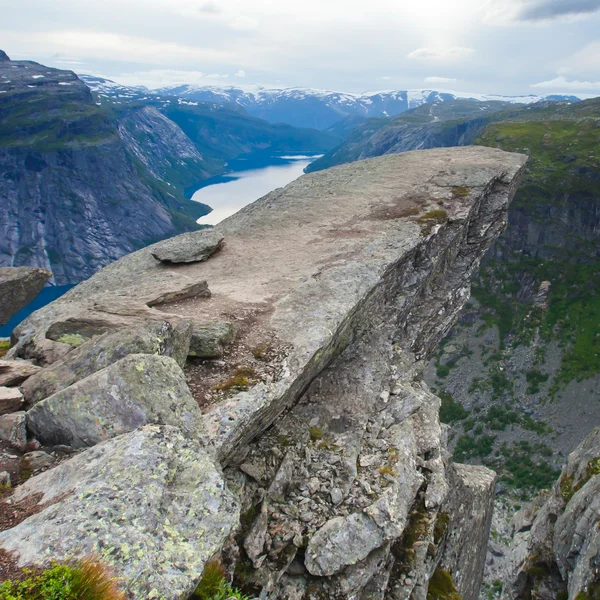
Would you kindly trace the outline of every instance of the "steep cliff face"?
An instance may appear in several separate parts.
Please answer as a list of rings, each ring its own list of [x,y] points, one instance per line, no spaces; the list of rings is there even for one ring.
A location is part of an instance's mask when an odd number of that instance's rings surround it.
[[[78,282],[113,260],[143,245],[182,230],[195,228],[193,217],[209,212],[206,207],[186,202],[180,193],[154,179],[141,162],[136,162],[122,142],[112,121],[94,104],[90,91],[73,73],[49,68],[32,62],[3,60],[0,64],[0,162],[4,174],[0,182],[0,195],[4,209],[0,217],[0,264],[7,266],[36,265],[53,271],[53,282],[59,284]]]
[[[554,487],[518,513],[512,521],[513,541],[507,561],[505,597],[548,600],[560,597],[588,600],[597,597],[600,587],[600,565],[598,561],[600,549],[600,530],[598,526],[600,495],[600,429],[596,429],[570,455],[560,477]]]
[[[485,467],[456,465],[448,457],[445,431],[438,418],[440,400],[419,379],[423,361],[449,329],[469,296],[469,279],[487,248],[505,227],[507,205],[515,191],[526,157],[490,149],[464,148],[383,157],[305,176],[260,200],[219,224],[211,234],[225,240],[207,261],[175,265],[153,259],[157,247],[146,248],[117,261],[30,317],[15,330],[11,357],[33,358],[46,366],[24,388],[28,404],[27,420],[39,439],[88,449],[80,456],[30,480],[16,490],[15,501],[26,503],[43,490],[48,506],[0,535],[0,546],[11,553],[16,566],[96,553],[121,575],[130,597],[188,598],[215,551],[246,592],[275,599],[393,599],[460,596],[475,600],[480,585],[496,476]],[[185,380],[174,359],[206,339],[207,331],[232,330],[213,360],[188,360]],[[206,235],[197,231],[186,239],[171,242],[179,247],[206,246]],[[119,506],[136,505],[134,518],[123,522]],[[60,499],[57,489],[69,472],[68,487],[75,492]],[[121,457],[129,455],[127,474],[121,474]],[[100,532],[82,539],[81,528]],[[152,500],[137,504],[137,493]],[[152,465],[152,477],[140,477]],[[143,336],[150,323],[155,334]],[[144,560],[133,559],[142,547]],[[194,451],[189,440],[202,442]]]

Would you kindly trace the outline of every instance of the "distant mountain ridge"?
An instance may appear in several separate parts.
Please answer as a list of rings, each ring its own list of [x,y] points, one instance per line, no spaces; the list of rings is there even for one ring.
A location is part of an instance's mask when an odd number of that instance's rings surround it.
[[[116,98],[159,98],[173,96],[189,102],[225,103],[241,107],[253,116],[275,123],[282,122],[298,127],[307,127],[319,129],[327,129],[347,117],[360,117],[365,118],[385,116],[392,117],[423,104],[460,99],[484,102],[497,101],[524,104],[534,103],[543,100],[563,100],[578,101],[579,97],[571,95],[538,95],[516,96],[440,91],[430,89],[410,90],[392,90],[360,93],[362,94],[304,88],[272,88],[257,86],[200,86],[188,84],[164,87],[153,90],[142,87],[123,86],[111,80],[87,75],[80,75],[90,88],[101,96]]]

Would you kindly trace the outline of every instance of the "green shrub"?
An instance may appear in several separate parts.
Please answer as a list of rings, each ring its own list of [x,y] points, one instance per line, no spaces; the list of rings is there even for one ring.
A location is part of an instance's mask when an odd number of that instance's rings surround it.
[[[427,600],[462,600],[456,588],[451,576],[447,571],[437,568],[430,580],[427,593]]]
[[[218,560],[211,560],[205,567],[203,576],[190,600],[227,600],[231,599],[240,600],[250,600],[247,596],[243,595],[240,591],[232,587],[230,583],[226,581],[226,574],[224,568]]]
[[[0,585],[0,600],[125,600],[125,594],[120,591],[115,578],[111,576],[105,567],[98,563],[90,560],[83,560],[71,565],[55,563],[48,569],[42,571],[25,569],[22,573],[27,577],[19,581],[6,581]]]
[[[466,419],[470,413],[464,409],[464,408],[460,402],[455,401],[450,393],[444,390],[438,394],[441,400],[440,414],[439,414],[441,423],[450,424]]]

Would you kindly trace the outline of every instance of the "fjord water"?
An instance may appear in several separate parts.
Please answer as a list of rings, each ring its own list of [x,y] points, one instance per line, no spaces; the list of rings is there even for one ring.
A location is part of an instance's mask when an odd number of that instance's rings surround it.
[[[227,166],[230,172],[205,180],[192,197],[193,200],[206,204],[213,208],[212,212],[200,218],[197,223],[203,224],[214,225],[276,188],[283,187],[303,174],[304,168],[322,155],[320,154],[308,154],[296,155],[255,152],[230,160]]]

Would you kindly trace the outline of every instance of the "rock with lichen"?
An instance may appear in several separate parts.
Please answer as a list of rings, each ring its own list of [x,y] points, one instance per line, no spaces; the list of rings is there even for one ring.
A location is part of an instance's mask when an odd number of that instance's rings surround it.
[[[130,355],[76,383],[40,401],[27,412],[28,429],[44,444],[62,444],[77,448],[89,447],[147,424],[166,424],[179,427],[184,435],[196,440],[206,435],[199,407],[189,391],[183,373],[173,358],[159,355],[136,354]]]
[[[48,565],[51,561],[93,556],[111,567],[129,598],[167,598],[183,600],[190,596],[202,576],[204,565],[219,550],[237,522],[239,514],[237,503],[229,491],[209,449],[170,426],[146,426],[98,445],[39,475],[34,476],[16,489],[11,499],[12,506],[24,505],[33,501],[41,505],[41,510],[13,528],[0,533],[0,548],[11,555],[19,566]]]
[[[131,354],[154,354],[172,357],[180,366],[184,365],[188,352],[192,331],[191,324],[184,320],[174,320],[170,322],[165,320],[147,324],[143,326],[124,328],[118,328],[93,337],[46,368],[36,373],[21,385],[21,390],[28,405],[30,406],[59,391],[81,380]]]

